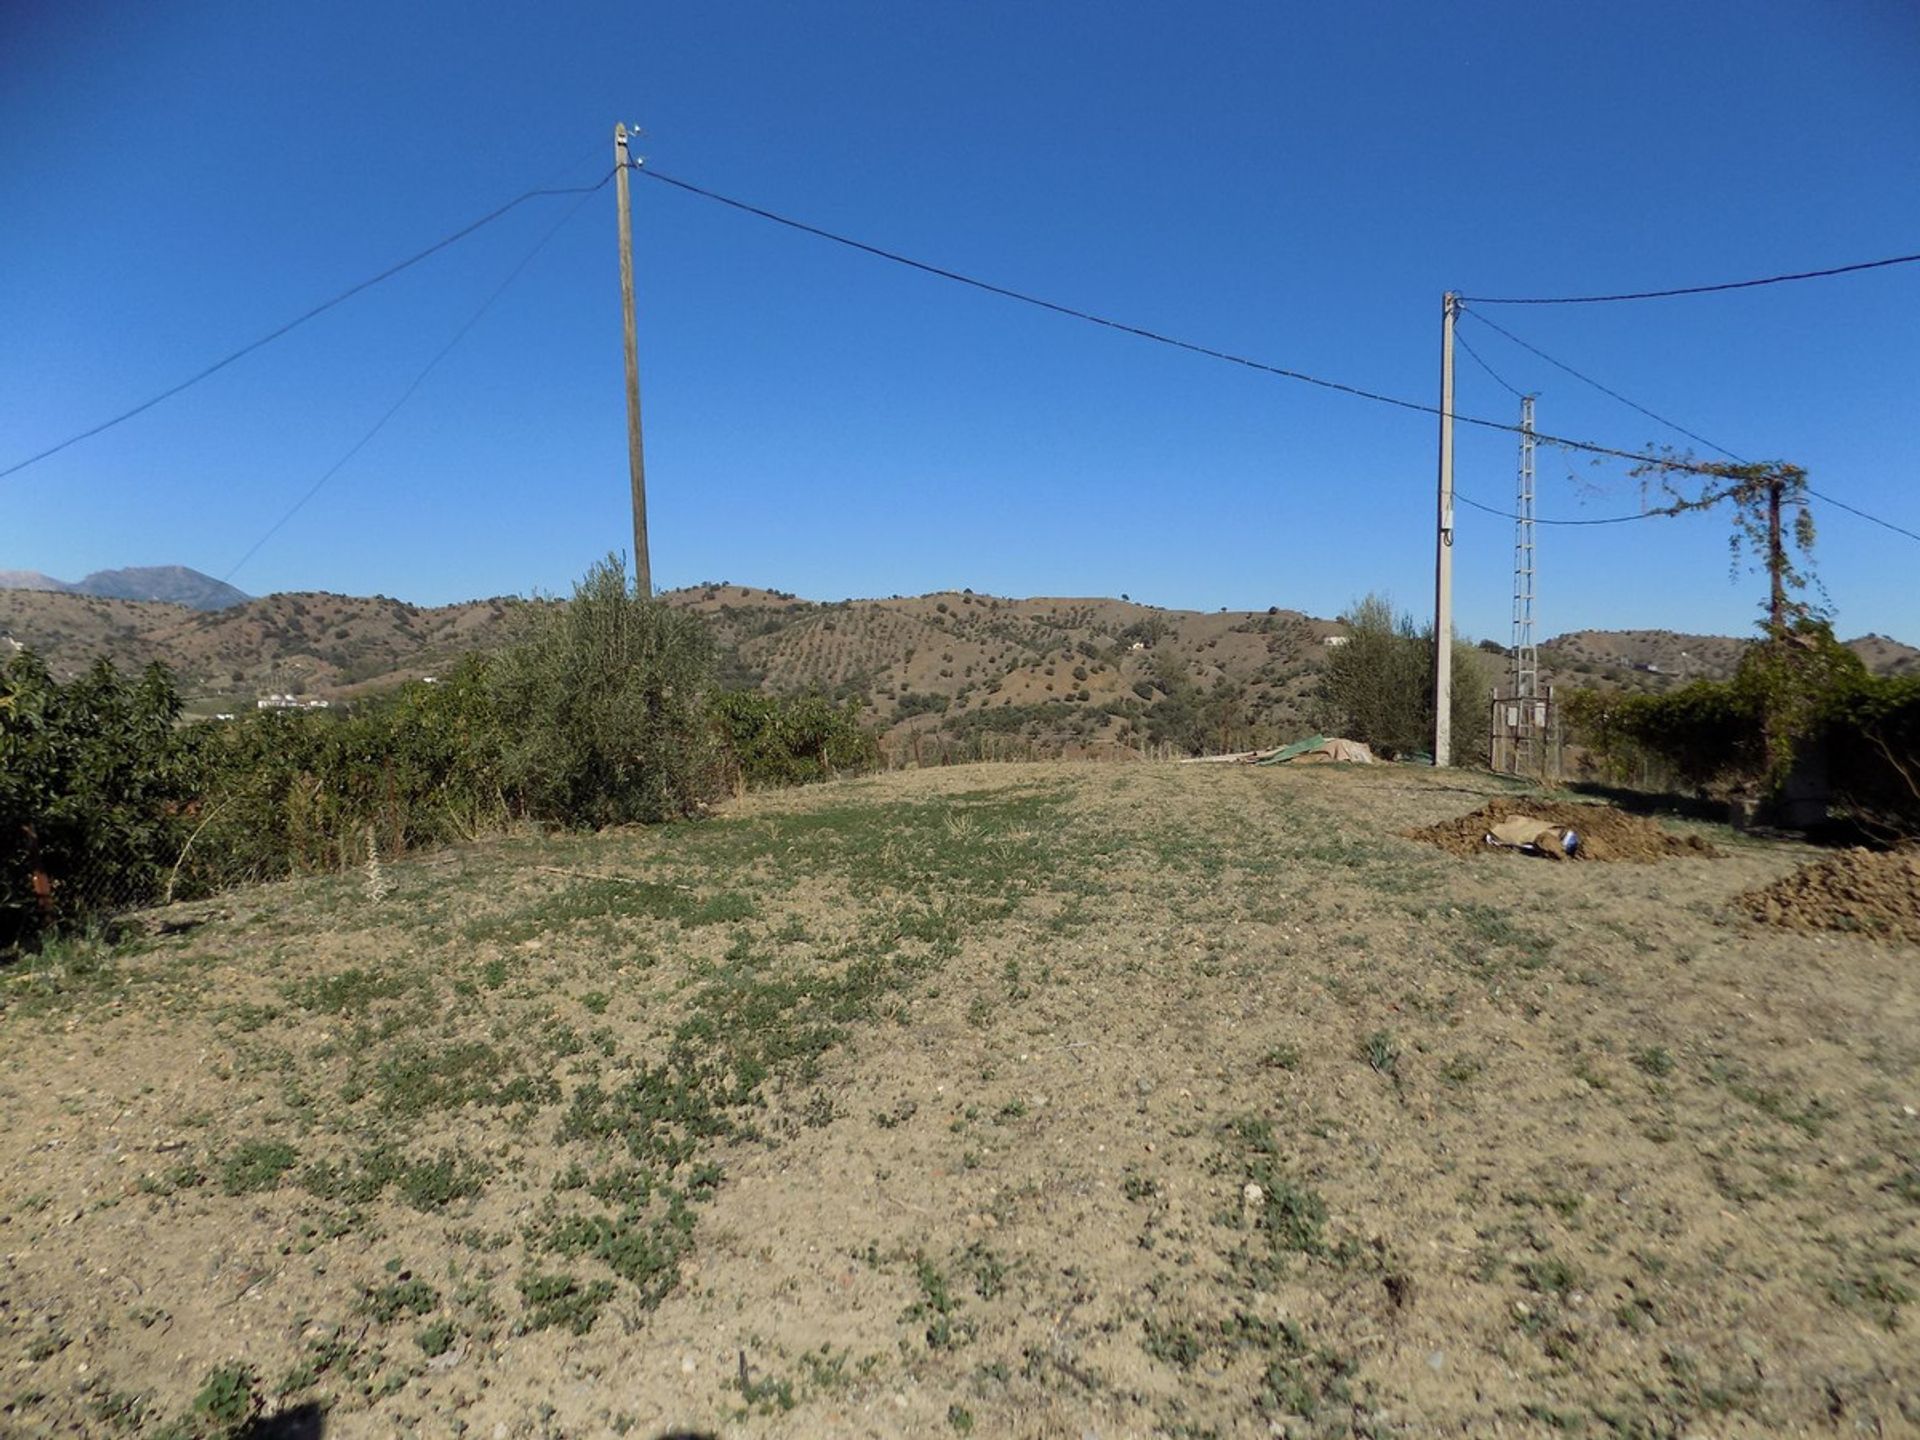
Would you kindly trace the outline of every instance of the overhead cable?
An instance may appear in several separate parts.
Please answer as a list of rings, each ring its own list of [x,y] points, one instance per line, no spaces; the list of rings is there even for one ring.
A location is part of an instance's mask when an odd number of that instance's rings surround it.
[[[1744,280],[1657,290],[1611,294],[1555,297],[1506,297],[1460,296],[1462,303],[1529,305],[1592,304],[1657,299],[1723,292],[1809,280],[1920,262],[1920,253],[1916,253],[1827,268]]]
[[[1524,399],[1528,398],[1526,394],[1506,380],[1485,361],[1465,338],[1459,335],[1456,328],[1455,340],[1461,349],[1493,380],[1517,398]]]
[[[1731,450],[1657,413],[1541,350],[1484,315],[1466,310],[1477,323],[1490,327],[1508,340],[1622,404],[1741,465],[1750,463]],[[1807,486],[1808,494],[1880,527],[1909,538],[1920,540],[1919,533]]]
[[[1735,453],[1655,412],[1539,349],[1487,317],[1469,309],[1463,311],[1477,322],[1489,327],[1513,343],[1618,402],[1737,463],[1746,463]]]
[[[1538,516],[1528,517],[1539,525],[1570,526],[1606,526],[1660,518],[1671,518],[1701,507],[1697,503],[1681,507],[1662,507],[1635,513],[1608,517],[1552,519]],[[1523,518],[1513,512],[1499,509],[1470,498],[1456,488],[1453,493],[1453,499],[1470,507],[1501,518],[1518,521]]]
[[[403,408],[437,366],[461,342],[554,237],[575,216],[600,185],[579,190],[581,197],[521,258],[498,285],[440,349],[425,364],[388,409],[233,563],[221,580],[229,581],[260,549],[325,487]]]
[[[715,192],[648,167],[635,166],[643,176],[736,210],[914,270],[1047,311],[1180,350],[1339,393],[1425,415],[1441,416],[1439,407],[1324,378],[1186,340],[1006,287],[857,240]],[[1537,432],[1536,442],[1577,451],[1627,460],[1678,473],[1716,474],[1716,467]],[[1452,417],[1458,423],[1506,433],[1520,433],[1520,425],[1456,413]]]
[[[135,417],[186,390],[357,295],[405,271],[499,219],[523,203],[536,198],[590,194],[604,187],[616,172],[612,169],[592,186],[533,189],[528,191],[409,257],[352,286],[177,383],[125,411],[0,470],[0,480]]]
[[[1810,486],[1805,486],[1806,492],[1814,497],[1876,525],[1911,539],[1920,541],[1920,533],[1886,520],[1814,489]]]

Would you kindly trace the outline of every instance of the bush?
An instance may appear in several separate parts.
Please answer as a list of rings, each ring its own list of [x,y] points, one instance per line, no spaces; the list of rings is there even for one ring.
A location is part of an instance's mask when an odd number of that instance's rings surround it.
[[[591,568],[566,607],[539,607],[520,643],[495,664],[496,701],[511,720],[502,759],[504,778],[530,815],[561,824],[586,827],[662,820],[694,814],[715,792],[720,772],[707,721],[714,648],[701,620],[633,591],[618,558],[610,557]]]
[[[858,704],[713,691],[711,646],[701,620],[634,593],[615,559],[591,570],[569,605],[526,606],[519,643],[500,657],[462,660],[437,685],[413,684],[344,715],[336,711],[261,711],[232,722],[178,727],[179,697],[159,666],[128,682],[106,664],[63,686],[29,653],[0,666],[0,951],[16,948],[43,930],[82,923],[91,914],[210,892],[236,884],[361,865],[370,857],[474,838],[520,819],[577,828],[670,819],[696,813],[730,778],[752,784],[792,784],[875,765],[878,745],[857,723]]]
[[[1418,627],[1409,612],[1396,616],[1389,598],[1373,593],[1355,604],[1347,617],[1347,643],[1330,651],[1319,697],[1324,725],[1362,741],[1388,759],[1428,754],[1433,738],[1434,687],[1432,626]],[[1486,703],[1489,683],[1479,649],[1455,637],[1452,646],[1451,722],[1453,741],[1452,763],[1486,763],[1489,742]]]
[[[746,786],[790,785],[826,779],[836,774],[863,771],[878,765],[879,751],[875,738],[859,726],[857,701],[838,706],[820,695],[781,697],[739,692],[716,693],[711,704],[714,729],[734,778]]]
[[[124,679],[104,660],[81,679],[60,685],[32,653],[21,653],[0,667],[0,948],[10,947],[47,926],[81,920],[93,909],[143,904],[159,893],[175,855],[194,793],[192,775],[174,738],[180,700],[166,671],[154,665],[137,682]]]
[[[1660,696],[1577,691],[1566,713],[1583,742],[1616,773],[1651,755],[1670,767],[1674,782],[1701,793],[1747,790],[1772,798],[1803,759],[1823,759],[1834,802],[1874,830],[1892,836],[1920,835],[1920,678],[1876,677],[1819,622],[1803,621],[1786,638],[1749,645],[1730,682],[1699,681]]]
[[[264,712],[229,724],[193,727],[180,736],[201,797],[198,831],[181,862],[182,893],[206,892],[232,884],[354,865],[366,860],[370,843],[386,856],[495,831],[526,807],[508,790],[504,772],[508,725],[485,661],[471,658],[455,667],[439,685],[412,684],[384,700],[366,702],[349,718],[325,712]]]

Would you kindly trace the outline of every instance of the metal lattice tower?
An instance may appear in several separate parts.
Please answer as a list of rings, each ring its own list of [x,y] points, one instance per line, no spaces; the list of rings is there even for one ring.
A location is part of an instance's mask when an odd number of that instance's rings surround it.
[[[1534,626],[1535,576],[1535,473],[1534,396],[1528,394],[1521,399],[1520,448],[1517,489],[1511,653],[1512,657],[1511,694],[1518,699],[1532,699],[1538,695],[1538,665]]]

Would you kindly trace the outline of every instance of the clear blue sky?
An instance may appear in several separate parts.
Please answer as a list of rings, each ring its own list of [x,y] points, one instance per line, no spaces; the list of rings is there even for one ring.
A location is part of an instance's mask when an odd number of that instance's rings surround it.
[[[0,18],[0,466],[119,411],[528,188],[603,176],[616,119],[646,127],[638,151],[662,171],[931,261],[1211,345],[1427,403],[1436,399],[1439,295],[1605,292],[1739,278],[1920,250],[1920,11],[1906,0],[1742,4],[1136,4],[322,5],[10,0]],[[825,599],[964,586],[1006,594],[1122,594],[1172,606],[1338,609],[1373,588],[1423,613],[1430,606],[1434,422],[1178,353],[923,277],[635,179],[640,322],[656,582],[751,581]],[[588,200],[380,435],[232,578],[244,588],[381,592],[420,602],[558,588],[629,535],[612,187]],[[94,567],[179,562],[222,576],[391,403],[573,200],[540,200],[116,430],[0,482],[0,565],[75,578]],[[1920,530],[1913,456],[1920,397],[1920,265],[1801,285],[1639,305],[1488,311],[1520,336],[1743,455],[1793,459],[1826,491]],[[1729,580],[1723,517],[1541,532],[1541,630],[1642,626],[1743,633],[1757,616],[1760,579]],[[1822,508],[1819,557],[1842,631],[1920,637],[1920,544]],[[1632,447],[1673,436],[1464,320],[1460,332],[1514,384],[1540,391],[1540,428]],[[1462,629],[1506,638],[1512,526],[1462,508],[1457,556]],[[1638,507],[1624,471],[1541,451],[1541,514],[1577,518]],[[1461,491],[1508,508],[1515,452],[1506,437],[1466,433],[1458,449]],[[1517,404],[1462,355],[1458,408],[1504,420]]]

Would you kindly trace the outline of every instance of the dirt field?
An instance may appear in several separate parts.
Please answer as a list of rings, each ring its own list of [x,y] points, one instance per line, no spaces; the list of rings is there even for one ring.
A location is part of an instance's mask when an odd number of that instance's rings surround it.
[[[1888,1435],[1920,1433],[1920,947],[1759,925],[1732,902],[1811,859],[1804,849],[1678,824],[1725,853],[1593,866],[1441,851],[1402,833],[1468,813],[1499,792],[1491,781],[1402,770],[1033,765],[913,772],[749,800],[709,824],[585,839],[521,839],[224,899],[208,922],[115,951],[73,946],[0,987],[0,1431],[10,1436],[223,1433],[351,1436],[857,1435],[1101,1436]]]

